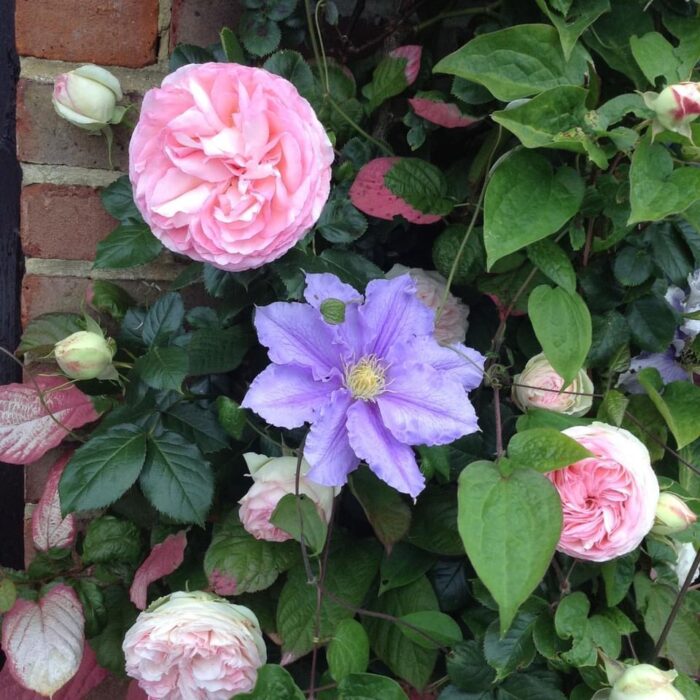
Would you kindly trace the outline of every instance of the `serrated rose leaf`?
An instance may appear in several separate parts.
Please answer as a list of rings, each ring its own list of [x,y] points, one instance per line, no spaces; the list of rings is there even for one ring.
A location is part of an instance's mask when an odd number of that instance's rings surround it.
[[[17,601],[11,611],[4,616],[2,624],[2,647],[7,659],[7,663],[14,678],[24,687],[46,696],[52,696],[75,676],[82,662],[84,643],[84,617],[82,607],[73,589],[63,583],[53,588],[37,602],[21,599]]]
[[[70,514],[63,518],[61,514],[61,508],[58,487],[61,476],[67,463],[73,454],[72,450],[63,454],[55,463],[51,469],[42,495],[32,515],[32,537],[34,545],[39,551],[46,551],[52,548],[70,548],[75,541],[77,532],[75,515]]]
[[[151,583],[173,572],[182,564],[187,543],[186,532],[181,531],[168,536],[163,542],[155,545],[147,557],[136,572],[130,590],[130,598],[133,604],[140,610],[144,610],[147,605],[147,589]]]
[[[57,388],[66,384],[66,378],[55,376],[40,376],[35,379],[44,399],[43,405],[35,384],[11,384],[0,387],[0,461],[12,464],[26,464],[35,461],[64,440],[69,431],[96,420],[99,416],[89,397],[70,384],[58,390]]]
[[[422,213],[410,205],[404,200],[391,192],[385,184],[385,174],[401,159],[396,157],[381,157],[373,160],[364,165],[358,173],[349,192],[350,199],[354,206],[363,212],[380,219],[390,220],[399,215],[412,223],[421,224],[434,224],[442,218],[438,215]]]
[[[467,127],[480,121],[480,118],[463,114],[457,105],[452,103],[434,100],[422,97],[415,97],[407,100],[416,114],[427,121],[446,128],[454,128]]]

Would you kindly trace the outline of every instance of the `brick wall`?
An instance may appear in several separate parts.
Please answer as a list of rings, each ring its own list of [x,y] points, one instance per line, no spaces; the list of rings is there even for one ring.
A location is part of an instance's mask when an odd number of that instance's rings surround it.
[[[119,79],[128,102],[138,105],[146,89],[159,83],[166,71],[169,52],[176,43],[210,44],[217,41],[221,26],[234,26],[240,11],[236,0],[15,0],[16,44],[21,66],[17,95],[17,151],[22,170],[20,237],[26,264],[21,293],[22,324],[44,312],[78,310],[91,278],[110,278],[125,287],[138,299],[149,300],[182,269],[167,253],[153,264],[123,272],[91,270],[96,245],[116,224],[100,205],[99,191],[126,171],[129,133],[125,127],[116,127],[113,160],[116,169],[109,169],[105,140],[78,129],[58,117],[50,103],[54,76],[89,62],[109,68]],[[25,487],[25,533],[34,505],[41,495],[51,454],[35,465],[28,465]],[[116,700],[125,697],[124,686],[116,682],[111,688],[101,686],[88,697],[101,700]],[[31,537],[25,536],[26,557],[31,557]]]

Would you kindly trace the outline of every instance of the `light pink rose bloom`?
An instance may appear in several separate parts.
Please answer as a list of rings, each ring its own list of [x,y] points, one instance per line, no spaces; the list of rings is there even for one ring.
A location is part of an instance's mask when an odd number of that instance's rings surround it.
[[[246,453],[244,457],[254,483],[240,502],[239,516],[244,528],[257,539],[278,542],[282,542],[291,539],[291,535],[273,525],[269,520],[280,500],[286,495],[295,493],[295,484],[297,461],[295,457],[272,458],[254,453]],[[307,496],[316,506],[321,520],[327,524],[329,520],[336,489],[314,483],[304,476],[311,466],[303,459],[299,484],[299,493]]]
[[[229,700],[232,696],[249,691],[255,686],[258,668],[266,663],[266,649],[257,618],[248,608],[232,604],[225,600],[204,592],[177,592],[153,602],[147,611],[141,613],[126,634],[123,644],[127,674],[136,680],[151,700]]]
[[[469,307],[449,292],[440,317],[435,326],[434,336],[439,343],[446,345],[464,342],[468,326]],[[447,281],[438,271],[428,271],[418,268],[408,268],[397,263],[385,276],[390,279],[409,273],[416,286],[416,296],[429,308],[436,312],[440,306],[446,290]]]
[[[594,456],[579,461],[565,468],[546,473],[558,490],[563,510],[563,527],[558,550],[573,557],[590,561],[605,562],[633,551],[652,528],[659,496],[658,480],[651,466],[648,450],[636,437],[626,430],[598,422],[585,426],[575,426],[561,431],[588,449]]]
[[[540,353],[529,360],[520,374],[515,376],[512,391],[512,399],[519,408],[524,411],[531,407],[544,409],[572,416],[583,416],[591,409],[593,399],[592,395],[594,386],[584,369],[580,370],[572,383],[564,389],[564,380],[554,369],[545,357],[544,353]]]
[[[333,149],[323,127],[310,105],[289,81],[264,70],[230,63],[209,63],[184,66],[165,78],[161,87],[147,91],[130,146],[130,174],[136,205],[156,236],[173,251],[231,272],[257,268],[280,257],[305,235],[318,218],[329,195]]]
[[[658,94],[653,92],[647,92],[643,94],[646,105],[656,113],[656,123],[653,128],[654,134],[665,129],[679,133],[691,138],[690,124],[700,115],[700,83],[690,82],[682,82],[667,87]]]
[[[417,78],[419,73],[422,53],[422,46],[418,45],[403,45],[389,52],[389,56],[393,58],[405,58],[407,62],[404,72],[408,87],[414,83]]]

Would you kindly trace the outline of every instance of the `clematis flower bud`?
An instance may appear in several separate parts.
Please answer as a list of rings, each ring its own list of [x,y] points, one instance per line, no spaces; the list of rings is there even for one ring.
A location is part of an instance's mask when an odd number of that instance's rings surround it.
[[[660,494],[656,510],[655,522],[652,532],[659,535],[670,535],[682,532],[696,522],[697,517],[681,498],[670,492],[664,492]]]
[[[691,137],[690,125],[700,114],[700,83],[684,82],[666,87],[661,93],[647,92],[643,95],[646,105],[656,113],[656,123],[654,127],[654,134],[665,129]]]
[[[125,111],[125,107],[119,107],[115,104],[123,97],[119,80],[105,69],[94,65],[85,65],[67,73],[59,75],[55,81],[52,102],[57,113],[75,126],[92,131],[98,131],[110,124],[115,124],[121,121]]]
[[[671,684],[677,675],[676,671],[662,671],[648,664],[641,664],[626,669],[614,684],[609,699],[613,700],[685,700],[684,696]]]
[[[76,380],[101,379],[116,379],[116,371],[112,364],[112,359],[116,350],[114,342],[110,339],[105,339],[101,334],[87,331],[79,331],[54,344],[54,356],[61,370],[69,377]]]

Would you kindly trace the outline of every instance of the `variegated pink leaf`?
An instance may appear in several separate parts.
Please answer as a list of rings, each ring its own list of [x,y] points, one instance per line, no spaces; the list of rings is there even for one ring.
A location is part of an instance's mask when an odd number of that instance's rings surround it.
[[[445,128],[454,128],[467,127],[480,121],[480,118],[463,114],[457,105],[453,103],[417,96],[408,100],[415,113],[427,121],[436,124]]]
[[[130,590],[130,598],[133,604],[140,610],[144,610],[147,605],[147,589],[151,583],[173,572],[182,564],[187,543],[186,532],[181,531],[177,533],[169,535],[164,541],[154,546],[146,559],[141,565],[135,575]]]
[[[2,623],[2,647],[7,659],[7,664],[14,678],[24,687],[45,696],[52,696],[75,676],[80,666],[83,655],[84,639],[84,617],[82,607],[73,589],[63,583],[53,588],[37,602],[21,599],[16,602],[11,611],[4,616]]]
[[[0,461],[15,464],[31,463],[62,442],[70,430],[80,427],[97,419],[98,415],[89,397],[70,384],[66,385],[65,377],[49,376],[39,376],[36,380],[41,390],[46,408],[42,403],[39,393],[33,383],[27,384],[8,384],[0,387]]]
[[[441,219],[440,215],[426,214],[418,211],[401,198],[391,192],[385,185],[384,177],[394,164],[401,159],[397,157],[383,157],[372,160],[364,165],[358,173],[349,191],[349,195],[353,205],[363,212],[377,218],[391,220],[396,216],[400,215],[410,222],[418,224],[428,224],[435,223]]]
[[[417,78],[419,73],[422,53],[422,46],[418,45],[403,45],[389,52],[389,55],[393,58],[405,58],[407,62],[404,72],[408,87],[414,83]]]
[[[51,469],[41,498],[32,514],[32,537],[34,545],[39,551],[46,551],[52,548],[70,548],[75,541],[77,532],[76,520],[73,514],[62,517],[58,488],[60,479],[66,465],[74,452],[70,451],[62,455],[55,463]]]

